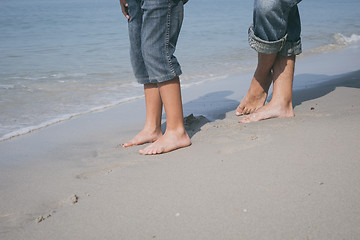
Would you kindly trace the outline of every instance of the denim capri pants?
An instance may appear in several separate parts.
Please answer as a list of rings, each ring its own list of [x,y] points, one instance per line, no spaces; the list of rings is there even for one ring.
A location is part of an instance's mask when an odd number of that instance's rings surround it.
[[[138,82],[142,84],[154,83],[158,83],[170,80],[181,75],[181,68],[174,54],[183,19],[184,10],[183,9],[183,0],[128,0],[128,10],[130,17],[128,24],[130,43],[130,54],[131,62],[135,76]]]
[[[300,54],[302,52],[300,35],[301,31],[301,25],[299,13],[297,4],[302,0],[254,0],[253,24],[249,28],[249,45],[258,52],[266,54],[272,54],[277,53],[283,56],[292,56]]]

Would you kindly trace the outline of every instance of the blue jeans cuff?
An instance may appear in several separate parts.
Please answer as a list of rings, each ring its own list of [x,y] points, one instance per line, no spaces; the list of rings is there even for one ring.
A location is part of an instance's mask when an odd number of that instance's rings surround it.
[[[300,38],[297,42],[285,42],[285,44],[281,50],[279,52],[280,55],[283,56],[293,56],[298,55],[302,53],[302,49],[301,40]]]
[[[288,42],[287,39],[287,33],[285,36],[278,40],[274,41],[266,41],[256,36],[253,29],[253,25],[252,24],[249,28],[248,33],[248,40],[251,47],[255,50],[260,53],[267,54],[273,54],[277,53],[283,56],[291,56],[300,54],[302,52],[301,45],[301,39],[296,42]]]

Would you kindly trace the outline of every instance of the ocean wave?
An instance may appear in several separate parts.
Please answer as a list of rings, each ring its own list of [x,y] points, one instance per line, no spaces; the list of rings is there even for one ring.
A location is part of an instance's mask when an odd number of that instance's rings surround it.
[[[34,126],[30,126],[22,128],[12,132],[6,134],[0,137],[0,142],[11,139],[12,138],[30,133],[37,130],[50,126],[57,123],[63,122],[63,121],[71,119],[74,116],[70,114],[66,115],[64,115],[61,117],[50,120]]]
[[[354,34],[353,34],[349,37],[346,36],[340,33],[337,33],[333,35],[334,41],[335,39],[336,44],[344,46],[355,44],[359,42],[360,40],[360,35]]]
[[[23,135],[28,134],[41,129],[72,119],[72,118],[91,113],[102,111],[106,109],[114,107],[118,105],[134,101],[143,98],[144,96],[143,94],[139,94],[131,97],[125,97],[118,100],[114,100],[107,104],[93,107],[89,107],[88,109],[84,111],[66,114],[59,116],[55,116],[53,119],[45,121],[39,124],[35,124],[31,126],[24,127],[5,134],[2,136],[0,136],[0,142],[4,141]],[[188,88],[194,86],[203,84],[207,82],[219,80],[223,79],[227,77],[227,75],[221,75],[207,74],[205,75],[201,75],[191,76],[185,77],[181,84],[182,88]],[[139,88],[142,86],[135,82],[128,82],[123,84],[130,88]]]
[[[201,79],[202,77],[202,80],[193,81],[185,83],[183,82],[182,81],[181,86],[183,89],[188,88],[194,86],[203,84],[207,82],[219,80],[224,79],[228,77],[228,75],[221,75],[217,76],[212,74],[210,74],[205,77],[206,76],[197,76],[196,80],[197,79]],[[187,77],[183,78],[186,79],[186,78]],[[194,78],[193,76],[192,78]]]
[[[59,123],[72,119],[72,118],[91,113],[98,112],[102,111],[109,108],[114,107],[121,104],[131,102],[140,99],[144,97],[144,95],[141,95],[137,96],[124,98],[120,100],[115,101],[109,104],[104,105],[91,108],[89,110],[81,112],[69,114],[65,114],[63,115],[47,121],[45,121],[39,124],[22,128],[5,134],[2,136],[0,136],[0,142],[1,142],[23,135],[28,134],[33,132],[50,126]]]
[[[15,85],[11,84],[0,84],[0,89],[11,90],[9,89],[14,89],[15,87]]]
[[[340,33],[337,33],[332,35],[333,41],[332,43],[317,47],[313,48],[307,50],[303,55],[311,55],[319,53],[323,53],[336,50],[342,49],[348,47],[358,47],[360,42],[360,35],[354,34],[350,36],[346,36]]]

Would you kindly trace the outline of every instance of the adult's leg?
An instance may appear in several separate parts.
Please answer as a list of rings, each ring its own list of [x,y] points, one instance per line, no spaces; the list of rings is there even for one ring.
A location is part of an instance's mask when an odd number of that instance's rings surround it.
[[[146,119],[144,127],[135,137],[128,142],[124,143],[122,147],[129,147],[135,145],[140,145],[146,143],[155,141],[162,135],[161,126],[162,107],[162,103],[159,90],[157,84],[145,84],[144,87],[145,98],[146,108]]]
[[[253,112],[264,105],[267,97],[268,90],[272,81],[271,71],[278,52],[280,51],[286,39],[286,30],[287,26],[285,21],[282,18],[287,10],[284,6],[283,1],[277,0],[254,0],[253,23],[250,27],[249,32],[249,40],[250,46],[258,52],[258,64],[248,91],[238,107],[235,114],[239,116],[244,114],[248,114]]]
[[[180,148],[188,146],[191,144],[190,138],[186,132],[183,121],[183,112],[181,94],[180,82],[178,77],[173,79],[162,83],[158,83],[161,98],[163,102],[166,116],[167,124],[166,130],[163,136],[162,136],[156,141],[144,149],[140,150],[140,154],[150,155],[163,153],[171,151]]]
[[[270,102],[253,113],[249,115],[243,117],[239,122],[246,123],[258,121],[272,118],[287,117],[293,117],[294,115],[293,107],[292,102],[292,92],[294,72],[295,62],[295,56],[291,56],[289,57],[278,55],[273,68],[274,86],[273,94],[272,98]]]
[[[273,64],[274,92],[276,92],[275,88],[283,89],[283,80],[277,81],[280,87],[275,87],[275,81],[286,76],[286,81],[292,86],[294,70],[295,56],[301,53],[301,44],[300,35],[301,27],[298,9],[296,4],[301,0],[255,0],[254,7],[253,25],[249,28],[249,42],[251,47],[255,49],[258,53],[269,54],[266,56],[273,56]],[[236,114],[256,112],[266,109],[268,109],[260,106],[264,92],[258,87],[259,91],[257,97],[247,98],[248,100],[242,102],[237,110]],[[252,115],[252,118],[248,117],[243,118],[240,122],[256,121],[268,118],[293,115],[293,110],[289,113],[284,114],[279,111],[274,112],[271,110],[268,114]],[[268,66],[259,60],[257,69],[262,68],[267,71]],[[270,105],[268,110],[273,109],[272,105],[278,101],[270,101]],[[253,105],[261,107],[258,111],[252,107]],[[251,86],[247,95],[251,95]],[[244,111],[244,109],[250,108],[250,111]],[[288,94],[284,92],[284,99]],[[290,95],[292,95],[292,89],[290,89]],[[269,85],[265,85],[266,88],[271,84],[267,82]],[[278,71],[284,70],[284,73]],[[273,97],[277,94],[273,93]],[[287,56],[292,56],[294,57],[285,57]],[[238,111],[243,110],[243,112]]]

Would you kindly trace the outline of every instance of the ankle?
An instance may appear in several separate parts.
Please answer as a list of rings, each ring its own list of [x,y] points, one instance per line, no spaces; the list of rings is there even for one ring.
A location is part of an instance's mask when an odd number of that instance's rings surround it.
[[[167,127],[166,132],[175,134],[176,135],[180,136],[187,135],[187,133],[184,127],[178,126],[180,127],[172,128],[168,128]]]
[[[158,126],[148,125],[150,126],[145,125],[143,129],[143,131],[144,131],[150,134],[158,134],[162,132],[161,127],[162,126]]]
[[[254,78],[252,83],[248,91],[251,95],[259,96],[266,95],[270,86],[270,84],[267,84],[259,82],[258,80]]]

